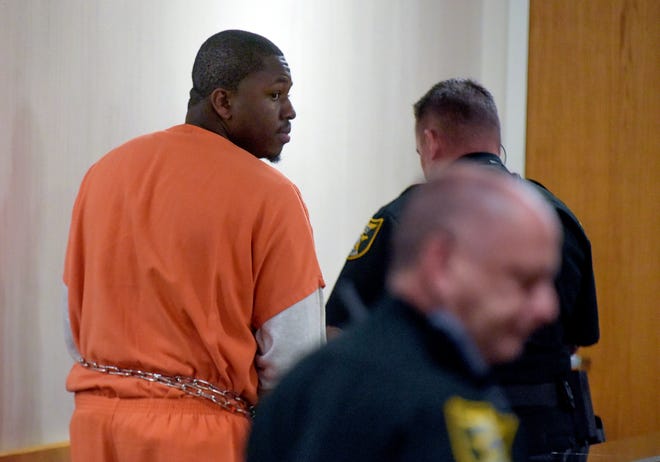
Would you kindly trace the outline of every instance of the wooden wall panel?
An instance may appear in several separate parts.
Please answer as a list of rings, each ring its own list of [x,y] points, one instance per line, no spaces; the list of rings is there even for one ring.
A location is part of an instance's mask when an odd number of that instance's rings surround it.
[[[43,446],[27,448],[22,450],[14,451],[7,453],[0,453],[0,462],[70,462],[70,449],[68,441],[55,444]]]
[[[530,0],[530,25],[526,175],[543,182],[568,204],[580,218],[592,241],[601,319],[601,342],[580,352],[591,361],[590,378],[596,411],[604,418],[608,439],[615,439],[660,430],[660,319],[658,312],[660,293],[660,2],[656,0]]]

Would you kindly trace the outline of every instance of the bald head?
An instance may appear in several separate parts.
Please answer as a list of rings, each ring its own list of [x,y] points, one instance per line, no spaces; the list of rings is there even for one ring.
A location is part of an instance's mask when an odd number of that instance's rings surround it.
[[[538,193],[516,178],[486,167],[469,164],[454,164],[418,189],[408,203],[393,242],[393,261],[388,281],[391,292],[427,314],[440,310],[452,314],[464,325],[489,363],[511,360],[521,351],[524,341],[533,330],[554,319],[558,311],[553,282],[560,258],[561,230],[555,213]]]

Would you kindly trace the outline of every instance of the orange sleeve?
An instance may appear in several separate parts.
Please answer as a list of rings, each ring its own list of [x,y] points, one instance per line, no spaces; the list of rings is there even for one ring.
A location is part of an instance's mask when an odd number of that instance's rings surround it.
[[[312,230],[307,211],[297,187],[289,183],[281,186],[272,200],[264,207],[254,235],[253,252],[255,290],[254,294],[253,327],[258,329],[266,321],[282,311],[298,302],[325,285],[316,256]]]
[[[85,175],[82,181],[73,207],[64,267],[63,280],[68,290],[67,298],[68,302],[68,312],[72,336],[75,344],[79,348],[80,319],[82,314],[82,289],[84,285],[84,260],[83,217],[82,217],[86,195],[87,185],[94,169],[94,165],[92,165]]]

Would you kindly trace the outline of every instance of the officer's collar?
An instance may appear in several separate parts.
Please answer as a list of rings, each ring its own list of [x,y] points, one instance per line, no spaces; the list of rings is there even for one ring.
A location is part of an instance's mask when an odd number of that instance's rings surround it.
[[[464,362],[473,374],[479,377],[485,376],[488,372],[489,368],[480,352],[479,351],[475,342],[468,334],[462,323],[453,315],[445,310],[437,310],[427,315],[428,322],[436,329],[441,331],[451,339],[458,349],[463,357]]]
[[[475,162],[482,164],[492,165],[492,166],[504,169],[506,169],[501,159],[498,155],[492,153],[486,152],[472,152],[474,153],[469,153],[462,156],[457,159],[456,162],[460,162],[464,161]]]

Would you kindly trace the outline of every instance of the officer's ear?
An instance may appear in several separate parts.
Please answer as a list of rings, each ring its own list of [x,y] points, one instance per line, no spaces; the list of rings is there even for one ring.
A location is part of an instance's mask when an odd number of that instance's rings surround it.
[[[432,161],[444,160],[443,155],[445,149],[444,145],[444,141],[439,131],[435,128],[426,128],[423,132],[424,141],[426,145],[427,152],[428,158]]]
[[[424,174],[427,179],[431,176],[432,169],[434,168],[436,151],[435,135],[432,129],[418,125],[416,129],[416,148]]]
[[[231,91],[221,88],[216,88],[211,94],[209,98],[211,105],[216,113],[222,120],[226,120],[230,119],[232,115],[232,111],[231,102],[232,95]]]

